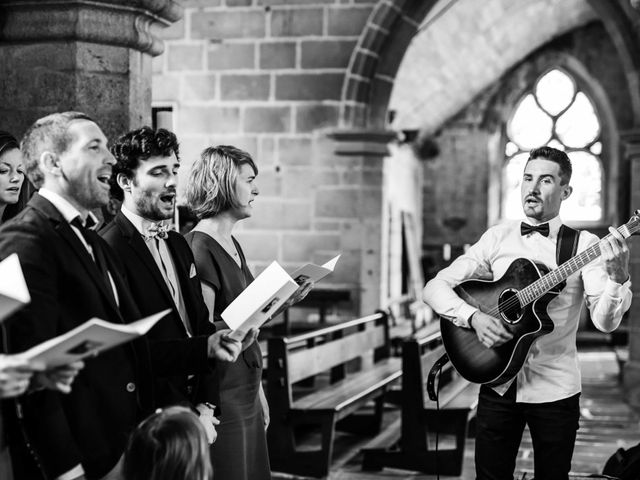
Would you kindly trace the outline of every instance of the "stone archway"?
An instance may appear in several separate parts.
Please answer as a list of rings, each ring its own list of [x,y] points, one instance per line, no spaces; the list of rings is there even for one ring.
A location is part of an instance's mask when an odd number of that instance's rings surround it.
[[[343,86],[342,98],[341,125],[362,128],[385,128],[387,108],[396,73],[413,37],[418,31],[421,22],[438,0],[407,0],[400,2],[389,0],[380,0],[373,10],[353,52]]]

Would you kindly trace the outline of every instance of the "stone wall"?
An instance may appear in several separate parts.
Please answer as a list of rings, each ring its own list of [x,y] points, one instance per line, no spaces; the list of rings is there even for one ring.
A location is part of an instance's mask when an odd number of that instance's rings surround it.
[[[353,156],[335,155],[334,140],[328,139],[327,134],[339,127],[343,82],[353,50],[374,5],[375,1],[279,0],[184,0],[184,18],[163,33],[167,52],[153,61],[153,104],[172,106],[174,110],[174,129],[181,142],[182,188],[192,162],[204,147],[215,144],[233,144],[248,151],[256,160],[259,170],[257,181],[260,194],[254,206],[254,217],[239,224],[239,236],[254,270],[258,272],[274,259],[288,269],[309,261],[323,262],[338,253],[343,254],[335,273],[322,283],[351,290],[355,311],[359,310],[360,299],[370,296],[363,310],[372,311],[379,306],[379,293],[372,282],[378,279],[380,258],[368,262],[363,244],[371,237],[379,244],[381,213],[381,155],[371,160],[367,153]],[[379,257],[379,245],[372,251]]]

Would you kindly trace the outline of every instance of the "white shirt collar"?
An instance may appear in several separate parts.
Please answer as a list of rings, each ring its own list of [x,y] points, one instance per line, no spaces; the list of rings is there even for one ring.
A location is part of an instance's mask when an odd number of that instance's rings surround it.
[[[81,218],[83,222],[86,220],[78,210],[67,200],[57,193],[42,186],[37,192],[43,197],[53,204],[55,208],[59,211],[65,220],[70,223],[77,217]],[[97,224],[98,220],[92,212],[88,212],[88,216],[91,217],[95,224]]]
[[[157,225],[165,225],[164,221],[155,222],[146,219],[131,211],[123,204],[121,207],[122,214],[132,223],[134,227],[143,237],[147,237],[147,233],[150,227]]]

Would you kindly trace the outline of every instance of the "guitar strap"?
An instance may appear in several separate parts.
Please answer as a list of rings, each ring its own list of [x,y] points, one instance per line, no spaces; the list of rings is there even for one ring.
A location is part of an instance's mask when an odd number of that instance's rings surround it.
[[[556,248],[556,258],[558,266],[575,256],[577,249],[580,232],[563,224],[560,228],[558,234],[558,238]],[[438,390],[436,384],[436,377],[442,368],[450,359],[446,353],[435,361],[429,372],[427,379],[427,392],[430,400],[437,401],[438,397]],[[559,292],[563,289],[566,284],[564,281],[557,286]]]
[[[580,232],[563,224],[559,228],[556,250],[556,257],[557,265],[559,266],[574,256],[577,252],[578,243]],[[563,281],[556,287],[559,293],[563,289],[567,282]]]

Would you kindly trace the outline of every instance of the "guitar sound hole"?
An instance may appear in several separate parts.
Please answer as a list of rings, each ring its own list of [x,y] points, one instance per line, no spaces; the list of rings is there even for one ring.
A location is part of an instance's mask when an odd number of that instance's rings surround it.
[[[522,315],[522,309],[519,301],[517,298],[517,291],[509,289],[501,293],[499,300],[499,309],[501,317],[508,323],[513,324],[518,322]]]

